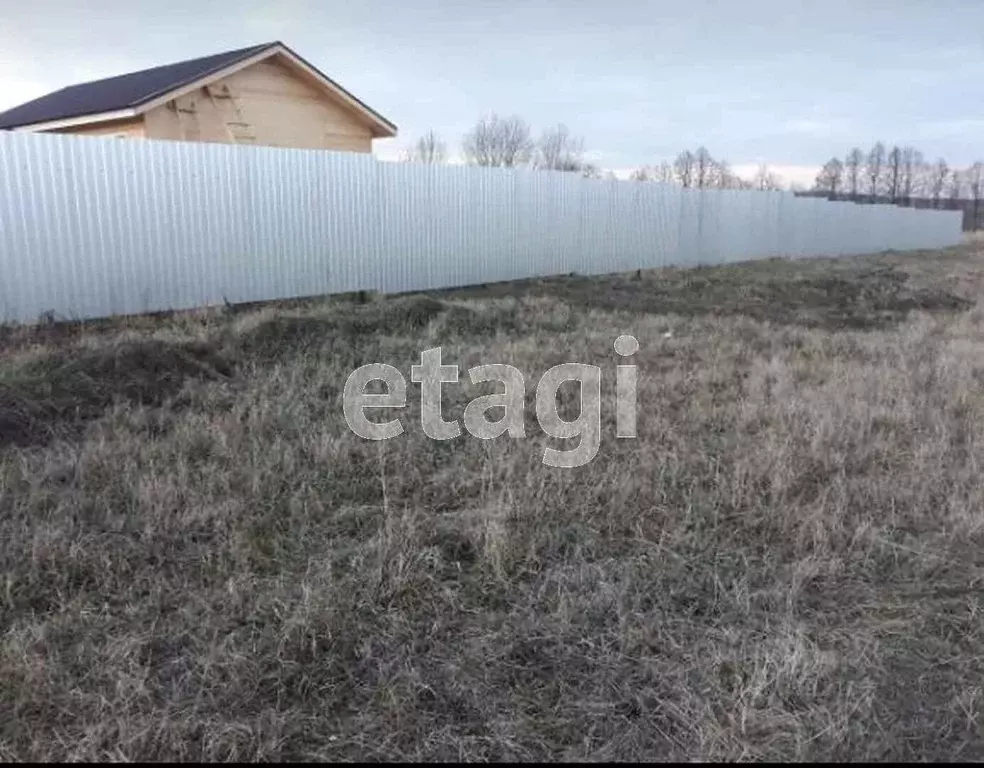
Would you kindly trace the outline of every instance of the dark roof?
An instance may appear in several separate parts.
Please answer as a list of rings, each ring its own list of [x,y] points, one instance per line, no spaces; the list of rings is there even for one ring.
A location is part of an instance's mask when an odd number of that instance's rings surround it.
[[[21,105],[0,114],[0,129],[7,129],[37,123],[133,108],[162,94],[192,82],[258,53],[277,44],[273,43],[236,50],[64,88]]]
[[[272,42],[123,75],[68,87],[0,113],[0,131],[38,123],[134,108],[181,87],[271,48],[279,46],[291,50],[279,42]],[[345,93],[387,125],[392,124],[332,81],[295,53],[291,53]]]

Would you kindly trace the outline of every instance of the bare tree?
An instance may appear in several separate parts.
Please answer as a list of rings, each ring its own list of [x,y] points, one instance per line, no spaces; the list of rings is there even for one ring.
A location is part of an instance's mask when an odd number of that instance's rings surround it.
[[[664,183],[673,183],[674,177],[673,167],[667,160],[662,160],[655,170],[655,180]]]
[[[479,120],[472,130],[464,136],[462,143],[463,154],[468,162],[474,165],[494,167],[514,167],[528,164],[532,158],[535,146],[529,125],[518,116],[503,118],[494,113]]]
[[[947,163],[943,158],[939,158],[932,168],[929,181],[930,194],[936,208],[940,208],[940,200],[949,175],[949,169]]]
[[[576,172],[581,171],[585,168],[583,139],[572,137],[566,126],[561,124],[544,132],[536,146],[534,161],[534,165],[537,169]]]
[[[666,183],[674,183],[676,180],[673,165],[664,160],[656,166],[647,165],[635,170],[630,177],[630,180]]]
[[[923,163],[923,158],[921,153],[909,145],[902,150],[902,169],[901,192],[902,199],[906,204],[910,204],[919,182],[919,170]]]
[[[902,184],[903,170],[903,151],[897,146],[893,146],[889,152],[887,157],[886,168],[886,176],[887,192],[891,202],[894,203],[898,202],[900,192]]]
[[[581,176],[585,178],[594,179],[601,179],[606,177],[606,173],[611,173],[604,171],[596,165],[589,163],[584,163],[580,169]]]
[[[868,155],[865,169],[865,173],[868,184],[868,191],[870,198],[873,202],[876,200],[885,160],[885,147],[881,142],[877,142],[872,148]]]
[[[864,156],[862,152],[859,148],[855,147],[848,154],[844,162],[845,176],[845,183],[851,199],[856,201],[860,187],[861,168],[864,162]]]
[[[815,181],[815,190],[826,192],[834,198],[840,189],[844,172],[844,164],[839,158],[831,158],[821,169]]]
[[[697,150],[694,155],[694,187],[702,188],[712,185],[715,163],[713,158],[705,147],[701,146]]]
[[[405,160],[409,162],[415,162],[431,164],[437,164],[444,163],[447,158],[447,150],[446,145],[432,129],[419,138],[415,143],[405,154]]]
[[[752,181],[752,185],[754,189],[765,191],[770,190],[782,190],[782,182],[780,178],[770,170],[766,164],[760,164]]]
[[[981,197],[984,190],[984,163],[977,161],[967,170],[966,175],[967,183],[973,202],[973,230],[979,229],[979,213]]]
[[[951,202],[951,208],[956,209],[956,204],[961,198],[963,183],[963,177],[959,170],[955,169],[951,171],[948,183],[949,198]]]
[[[740,179],[731,169],[730,164],[726,161],[723,160],[719,161],[715,161],[713,171],[713,182],[716,187],[722,189],[736,189],[740,188]]]
[[[714,159],[712,157],[711,165],[708,174],[706,186],[722,189],[727,188],[728,180],[730,173],[730,167],[727,161]]]
[[[688,150],[679,154],[674,163],[674,172],[679,183],[685,188],[693,186],[695,165],[695,157],[693,153]]]
[[[931,198],[932,178],[934,174],[934,165],[921,159],[914,169],[913,177],[912,192],[913,198]]]

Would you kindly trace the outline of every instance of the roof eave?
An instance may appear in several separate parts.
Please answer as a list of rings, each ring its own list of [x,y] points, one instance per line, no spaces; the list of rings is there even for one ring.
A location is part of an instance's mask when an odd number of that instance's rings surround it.
[[[117,120],[135,118],[141,113],[135,108],[122,109],[67,118],[5,127],[0,130],[21,131],[49,131]]]

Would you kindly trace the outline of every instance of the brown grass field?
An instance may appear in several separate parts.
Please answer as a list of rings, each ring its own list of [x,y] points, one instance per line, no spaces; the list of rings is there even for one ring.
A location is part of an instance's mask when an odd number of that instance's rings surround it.
[[[943,251],[665,271],[592,279],[572,277],[413,296],[326,300],[2,331],[0,341],[0,760],[696,760],[984,759],[984,308],[984,243]],[[439,345],[449,364],[511,363],[527,374],[528,439],[430,441],[420,429],[418,387],[410,383],[404,435],[381,444],[364,441],[348,431],[340,397],[347,374],[363,362],[390,362],[407,375],[423,349]],[[532,387],[546,368],[569,360],[603,366],[605,398],[600,455],[579,469],[552,469],[539,460],[549,439],[533,420]],[[624,332],[639,338],[639,439],[615,440],[613,339]],[[448,419],[484,388],[445,386]]]

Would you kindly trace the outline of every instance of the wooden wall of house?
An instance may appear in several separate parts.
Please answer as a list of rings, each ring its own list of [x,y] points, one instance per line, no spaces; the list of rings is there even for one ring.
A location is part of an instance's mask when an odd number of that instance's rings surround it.
[[[92,136],[118,136],[122,138],[145,138],[145,128],[143,116],[131,119],[119,120],[89,125],[85,125],[62,129],[52,132]]]
[[[370,153],[372,137],[369,127],[347,106],[334,100],[274,57],[255,64],[211,85],[193,92],[145,113],[146,138],[158,139],[247,144],[281,147],[326,149]]]

